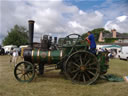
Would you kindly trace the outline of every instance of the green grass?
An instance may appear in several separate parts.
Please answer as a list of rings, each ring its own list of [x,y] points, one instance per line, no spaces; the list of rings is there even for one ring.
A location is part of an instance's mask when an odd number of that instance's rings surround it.
[[[71,84],[73,83],[69,80],[66,80],[60,75],[58,70],[55,70],[50,72],[46,72],[43,77],[36,77],[35,80],[30,83],[22,83],[17,81],[13,75],[14,65],[9,63],[9,57],[7,56],[0,56],[0,96],[127,96],[128,94],[128,83],[124,82],[113,82],[103,81],[99,81],[94,85],[87,85]],[[110,59],[110,67],[108,71],[109,74],[114,74],[124,77],[122,76],[128,75],[128,61],[125,61],[116,59],[112,59],[111,61]]]

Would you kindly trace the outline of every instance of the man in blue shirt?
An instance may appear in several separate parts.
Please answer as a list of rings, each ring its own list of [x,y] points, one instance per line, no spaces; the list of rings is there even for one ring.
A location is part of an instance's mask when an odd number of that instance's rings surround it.
[[[89,30],[88,32],[88,37],[85,39],[89,40],[90,44],[90,52],[96,55],[96,45],[94,36]]]

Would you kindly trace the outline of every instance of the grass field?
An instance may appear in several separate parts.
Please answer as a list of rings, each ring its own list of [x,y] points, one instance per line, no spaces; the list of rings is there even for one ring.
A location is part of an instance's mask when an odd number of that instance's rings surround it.
[[[0,56],[0,96],[128,96],[128,83],[124,82],[113,82],[103,81],[99,81],[94,85],[86,85],[72,84],[72,82],[68,80],[66,80],[60,75],[58,70],[55,70],[50,72],[46,72],[43,77],[36,77],[36,79],[30,83],[22,83],[17,81],[13,75],[14,65],[9,63],[9,57],[7,56]],[[128,75],[128,61],[125,61],[116,59],[112,59],[111,61],[110,59],[110,67],[108,71],[109,74],[115,74],[121,76],[123,76]]]

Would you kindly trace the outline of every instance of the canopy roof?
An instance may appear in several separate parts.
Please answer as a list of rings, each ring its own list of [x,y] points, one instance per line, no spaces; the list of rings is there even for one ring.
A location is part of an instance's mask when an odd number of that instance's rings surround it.
[[[110,45],[106,46],[101,47],[103,48],[121,48],[121,46],[117,45]]]

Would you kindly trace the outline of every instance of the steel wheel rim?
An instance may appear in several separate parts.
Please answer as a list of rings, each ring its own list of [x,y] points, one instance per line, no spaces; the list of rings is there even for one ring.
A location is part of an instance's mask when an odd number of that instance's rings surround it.
[[[76,83],[85,84],[90,84],[94,83],[99,76],[100,71],[100,67],[97,59],[95,55],[91,54],[90,52],[84,51],[78,51],[76,52],[71,55],[70,55],[65,64],[65,67],[64,68],[66,77]],[[84,61],[83,57],[84,58],[83,56],[82,58],[82,55],[87,57],[88,58],[92,58],[90,59]],[[82,65],[82,61],[83,63],[85,65]],[[78,58],[79,58],[78,62],[77,60]],[[78,56],[75,57],[75,55],[76,55]],[[76,60],[75,58],[76,58],[77,58]]]

